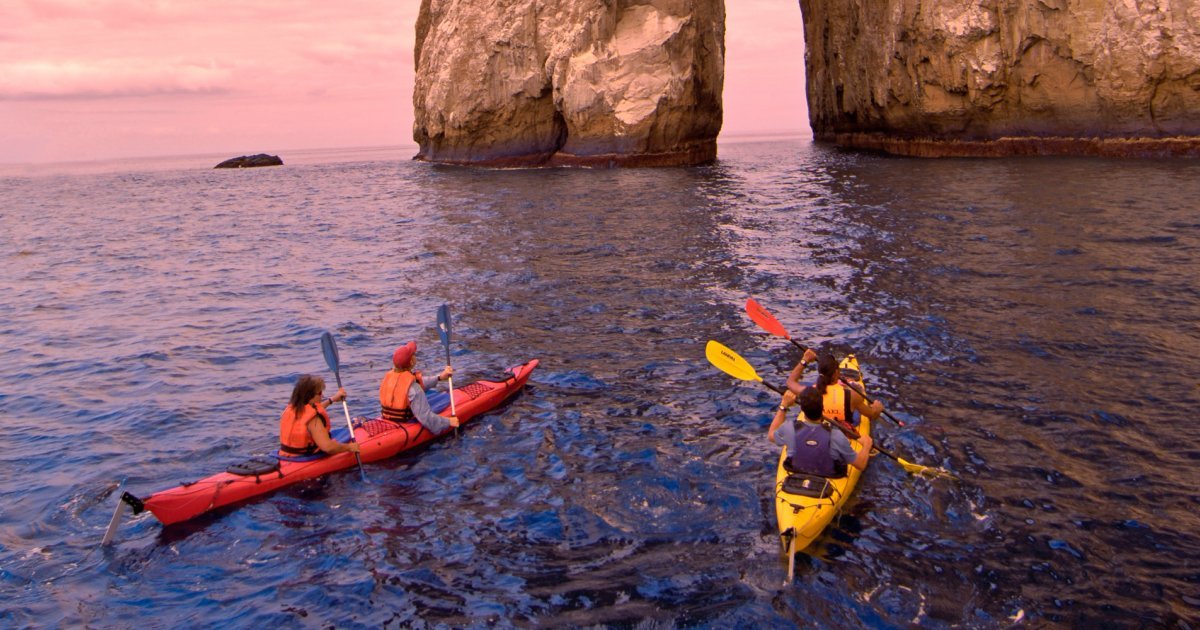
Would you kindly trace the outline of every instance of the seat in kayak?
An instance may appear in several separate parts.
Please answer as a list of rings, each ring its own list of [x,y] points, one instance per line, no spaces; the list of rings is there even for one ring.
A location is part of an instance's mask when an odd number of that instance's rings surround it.
[[[260,456],[255,456],[243,462],[231,465],[226,470],[228,473],[241,476],[254,476],[258,481],[261,476],[274,473],[282,477],[282,473],[280,470],[280,460],[274,457]]]
[[[781,490],[789,494],[819,499],[827,498],[835,494],[836,490],[830,479],[816,475],[792,471],[789,466],[785,464],[789,474],[783,481]]]

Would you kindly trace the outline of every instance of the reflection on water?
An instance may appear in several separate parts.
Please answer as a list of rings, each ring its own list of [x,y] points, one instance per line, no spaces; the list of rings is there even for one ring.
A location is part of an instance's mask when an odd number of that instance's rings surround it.
[[[0,459],[0,574],[10,623],[119,625],[135,614],[170,622],[257,624],[318,620],[342,625],[633,624],[646,618],[680,625],[1003,626],[1020,617],[1036,623],[1167,625],[1195,619],[1197,450],[1179,435],[1197,399],[1197,222],[1190,210],[1200,179],[1192,163],[1077,160],[905,160],[782,142],[723,146],[720,164],[698,169],[484,171],[339,155],[255,171],[162,170],[0,178],[0,271],[5,285],[0,372],[7,448]],[[427,369],[443,360],[432,324],[441,302],[454,312],[454,365],[461,378],[486,377],[534,356],[543,362],[525,393],[460,435],[372,467],[367,486],[354,474],[337,474],[165,531],[147,515],[127,522],[115,547],[96,552],[121,477],[137,495],[203,476],[250,452],[271,449],[278,413],[298,373],[325,371],[317,339],[325,328],[336,332],[353,413],[372,414],[374,391],[396,343],[415,337]],[[770,495],[776,451],[764,438],[775,397],[752,384],[734,383],[703,361],[703,342],[717,338],[742,354],[769,380],[780,380],[798,356],[788,343],[759,331],[740,309],[750,295],[774,311],[798,340],[859,355],[872,388],[908,426],[880,428],[885,444],[912,460],[952,468],[964,484],[911,478],[888,460],[875,461],[843,514],[785,588]]]

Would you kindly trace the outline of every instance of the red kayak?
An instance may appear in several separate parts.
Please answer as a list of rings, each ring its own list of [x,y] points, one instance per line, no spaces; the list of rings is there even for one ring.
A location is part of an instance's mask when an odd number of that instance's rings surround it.
[[[309,461],[281,461],[273,457],[260,457],[201,480],[158,492],[145,499],[139,499],[125,492],[121,499],[132,506],[135,514],[145,510],[151,511],[164,526],[182,522],[212,510],[270,492],[291,484],[355,466],[354,453],[344,452],[331,456],[320,456]],[[397,423],[380,418],[356,420],[354,432],[361,449],[362,462],[372,462],[392,457],[401,452],[418,447],[437,437],[418,422]],[[465,425],[471,419],[496,407],[521,389],[539,363],[536,359],[510,369],[512,375],[501,381],[480,380],[453,390],[454,403],[460,423]],[[448,406],[440,415],[449,416],[451,412]]]

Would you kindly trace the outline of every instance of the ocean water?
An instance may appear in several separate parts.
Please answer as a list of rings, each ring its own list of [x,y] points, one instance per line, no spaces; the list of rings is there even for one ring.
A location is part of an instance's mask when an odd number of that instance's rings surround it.
[[[309,152],[278,168],[214,172],[211,157],[15,168],[0,173],[0,625],[23,626],[328,626],[611,626],[820,627],[1199,626],[1200,622],[1200,447],[1192,436],[1200,370],[1200,163],[1079,159],[917,160],[848,152],[793,139],[721,145],[719,163],[703,168],[640,170],[478,170],[412,163],[406,148]],[[327,374],[318,341],[323,330],[336,334],[352,414],[372,415],[378,383],[395,345],[416,338],[426,370],[443,361],[433,323],[442,302],[454,312],[456,383],[487,376],[532,357],[542,360],[527,389],[509,404],[425,449],[368,467],[368,485],[351,469],[165,529],[149,513],[126,519],[113,546],[98,549],[122,480],[139,497],[212,473],[275,444],[278,416],[299,373]],[[777,397],[752,383],[735,382],[705,362],[704,343],[715,338],[744,355],[767,380],[782,381],[799,352],[754,326],[742,308],[749,296],[771,309],[797,340],[860,357],[869,387],[907,426],[877,425],[876,438],[908,460],[951,468],[963,481],[914,478],[885,458],[875,458],[841,517],[797,564],[796,581],[785,585],[771,496],[777,451],[765,437]]]

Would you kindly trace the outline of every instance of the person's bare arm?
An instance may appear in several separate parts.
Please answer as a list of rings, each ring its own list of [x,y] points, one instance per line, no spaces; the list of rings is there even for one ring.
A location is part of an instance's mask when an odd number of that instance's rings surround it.
[[[860,470],[865,470],[868,463],[873,444],[872,436],[864,435],[857,440],[862,447],[857,452],[856,459],[849,464]]]
[[[802,358],[793,369],[789,375],[787,381],[787,389],[797,396],[802,392],[805,386],[800,381],[804,370],[807,365],[817,360],[817,354],[811,349],[806,349]]]
[[[307,423],[307,427],[314,441],[320,450],[330,455],[343,452],[360,452],[358,443],[342,443],[332,439],[324,424],[319,417],[315,417]]]
[[[852,388],[850,388],[851,394],[851,404],[852,408],[874,421],[881,415],[884,409],[883,404],[877,400],[872,403],[868,404],[865,399]]]
[[[776,413],[770,426],[768,432],[768,438],[771,443],[775,443],[775,433],[785,420],[787,414],[787,410],[795,401],[795,394],[789,390],[784,393],[780,404],[777,408]]]

